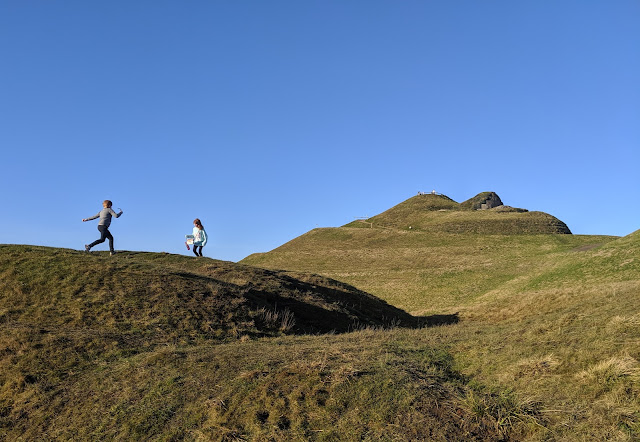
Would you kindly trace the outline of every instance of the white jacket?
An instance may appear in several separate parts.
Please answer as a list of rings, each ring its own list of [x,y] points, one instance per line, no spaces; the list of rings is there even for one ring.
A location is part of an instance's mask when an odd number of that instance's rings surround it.
[[[207,243],[208,237],[205,230],[203,228],[202,230],[195,226],[193,228],[194,244],[193,242],[194,246],[205,246]]]

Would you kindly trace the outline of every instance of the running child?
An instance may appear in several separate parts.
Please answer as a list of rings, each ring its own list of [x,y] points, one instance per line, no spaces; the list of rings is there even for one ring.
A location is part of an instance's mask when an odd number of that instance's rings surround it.
[[[84,222],[99,218],[99,222],[97,227],[101,234],[101,238],[88,245],[85,245],[85,251],[89,252],[92,247],[103,242],[107,239],[109,240],[110,255],[114,255],[116,253],[114,249],[114,239],[108,229],[111,223],[112,216],[119,217],[123,214],[122,208],[118,214],[112,208],[112,202],[106,199],[103,203],[103,208],[97,215],[81,220]]]

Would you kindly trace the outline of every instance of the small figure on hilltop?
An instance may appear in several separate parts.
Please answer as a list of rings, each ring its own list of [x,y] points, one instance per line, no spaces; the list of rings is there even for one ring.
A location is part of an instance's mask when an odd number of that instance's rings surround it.
[[[196,218],[193,223],[194,224],[193,231],[193,251],[196,256],[203,256],[202,252],[202,248],[207,244],[208,237],[200,219]]]
[[[115,254],[113,237],[108,229],[111,222],[112,216],[119,217],[123,214],[122,208],[118,214],[112,208],[112,202],[106,199],[103,203],[103,208],[97,215],[81,220],[84,222],[99,218],[100,219],[97,227],[101,234],[101,238],[88,245],[85,245],[85,251],[89,252],[92,247],[103,242],[107,239],[109,240],[110,255]]]

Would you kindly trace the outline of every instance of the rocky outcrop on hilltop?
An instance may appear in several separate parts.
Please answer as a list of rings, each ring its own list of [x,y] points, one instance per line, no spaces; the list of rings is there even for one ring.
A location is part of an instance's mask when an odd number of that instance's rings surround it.
[[[485,210],[495,208],[503,205],[503,204],[499,196],[494,192],[482,192],[474,197],[460,204],[462,207],[473,210]]]

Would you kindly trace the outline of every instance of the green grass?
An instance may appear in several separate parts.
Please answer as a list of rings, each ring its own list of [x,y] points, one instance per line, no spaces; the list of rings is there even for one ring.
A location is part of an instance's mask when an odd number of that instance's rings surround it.
[[[375,295],[415,315],[454,312],[491,290],[529,274],[544,271],[565,256],[576,257],[588,252],[575,251],[581,248],[604,245],[615,237],[571,235],[500,235],[454,234],[384,229],[343,228],[316,229],[266,254],[252,255],[241,262],[260,267],[316,272],[348,283]]]
[[[458,203],[443,195],[417,195],[382,213],[364,221],[355,221],[343,227],[396,229],[440,233],[497,235],[514,234],[570,234],[571,232],[564,222],[544,212],[534,212],[502,206],[487,210],[476,210],[480,203],[484,201],[491,192],[485,192],[463,203]]]
[[[40,327],[97,328],[106,332],[123,331],[142,338],[162,336],[163,342],[174,344],[194,343],[210,339],[231,339],[244,335],[254,337],[279,335],[283,326],[296,333],[341,332],[364,326],[383,326],[390,322],[411,322],[412,318],[404,312],[368,294],[340,282],[319,276],[269,271],[216,260],[197,260],[187,257],[163,254],[122,252],[115,259],[107,254],[89,254],[68,250],[13,246],[0,246],[0,323],[21,323],[37,321]],[[293,314],[295,321],[286,321]]]
[[[80,439],[236,440],[247,439],[307,440],[418,439],[428,434],[433,440],[462,439],[495,439],[519,434],[519,425],[499,423],[500,415],[512,413],[506,404],[499,404],[489,413],[477,414],[466,398],[474,396],[491,403],[492,396],[455,369],[455,359],[444,344],[434,341],[405,313],[345,284],[316,275],[263,270],[226,262],[163,254],[123,252],[113,256],[31,246],[0,246],[0,438],[9,440]],[[415,327],[410,329],[388,328],[401,323]]]
[[[471,285],[470,274],[450,272],[448,278],[417,279],[413,276],[417,270],[392,272],[390,260],[386,270],[378,268],[362,278],[363,282],[392,279],[408,293],[424,291],[439,293],[438,298],[457,301],[455,305],[461,321],[454,326],[429,329],[430,338],[447,346],[455,357],[460,372],[483,384],[514,393],[526,410],[528,404],[538,404],[539,419],[523,420],[527,440],[637,440],[640,436],[640,268],[639,236],[637,232],[621,239],[564,235],[548,236],[517,236],[472,254],[473,237],[449,239],[449,247],[437,242],[447,253],[436,252],[427,244],[407,262],[420,256],[428,256],[429,267],[435,267],[442,260],[455,255],[456,245],[463,248],[459,259],[465,259],[469,268],[489,269],[498,276],[482,284]],[[480,414],[484,402],[471,397],[468,403]],[[408,309],[415,301],[410,295],[400,299],[398,304]],[[378,284],[370,291],[386,298],[385,284]],[[398,233],[397,245],[406,243],[407,233]],[[384,246],[384,256],[394,256],[393,247]],[[315,247],[324,257],[332,255],[315,243]],[[433,300],[426,297],[416,307],[420,309]],[[450,311],[452,306],[442,303],[443,311]],[[277,249],[273,258],[284,259]],[[351,259],[345,259],[338,267],[344,267]],[[367,244],[360,239],[351,244]],[[326,269],[333,269],[329,260]],[[380,265],[386,259],[378,257]],[[387,237],[386,244],[394,242]],[[449,261],[444,268],[453,266]],[[458,241],[468,245],[465,249]]]
[[[449,348],[461,373],[486,386],[497,389],[496,393],[484,390],[499,403],[502,392],[512,392],[524,409],[538,403],[539,418],[520,422],[526,429],[523,437],[528,440],[640,440],[640,232],[623,237],[541,234],[517,234],[483,235],[471,231],[455,234],[398,227],[378,226],[372,228],[348,227],[314,230],[268,253],[253,255],[242,261],[258,266],[313,271],[350,283],[416,315],[458,312],[460,320],[455,326],[429,329],[431,337]],[[459,211],[435,212],[430,222],[437,222],[435,216],[475,217],[492,211],[474,212]],[[471,396],[467,403],[479,414],[492,407]],[[481,222],[492,222],[488,214]],[[498,421],[514,420],[511,415]]]
[[[541,234],[481,234],[375,227],[316,229],[268,253],[251,256],[244,261],[260,267],[164,254],[126,252],[113,256],[31,246],[0,246],[0,440],[118,439],[125,440],[533,440],[545,441],[640,440],[640,231],[624,237]],[[441,316],[447,325],[425,328]],[[481,212],[459,210],[464,216],[475,216]],[[412,318],[403,311],[432,318]]]
[[[74,371],[59,375],[64,368],[52,363],[47,375],[19,387],[3,429],[7,438],[23,437],[29,441],[44,437],[67,440],[82,435],[89,439],[231,440],[235,439],[318,440],[422,440],[494,440],[519,434],[519,422],[500,422],[501,417],[509,415],[525,421],[538,421],[537,411],[524,406],[508,393],[503,393],[509,400],[499,400],[455,371],[451,354],[423,335],[413,335],[409,332],[364,330],[346,335],[286,338],[184,347],[168,346],[130,356],[107,361],[99,357],[74,366]],[[477,401],[486,405],[479,411]],[[20,364],[10,374],[23,368]]]

